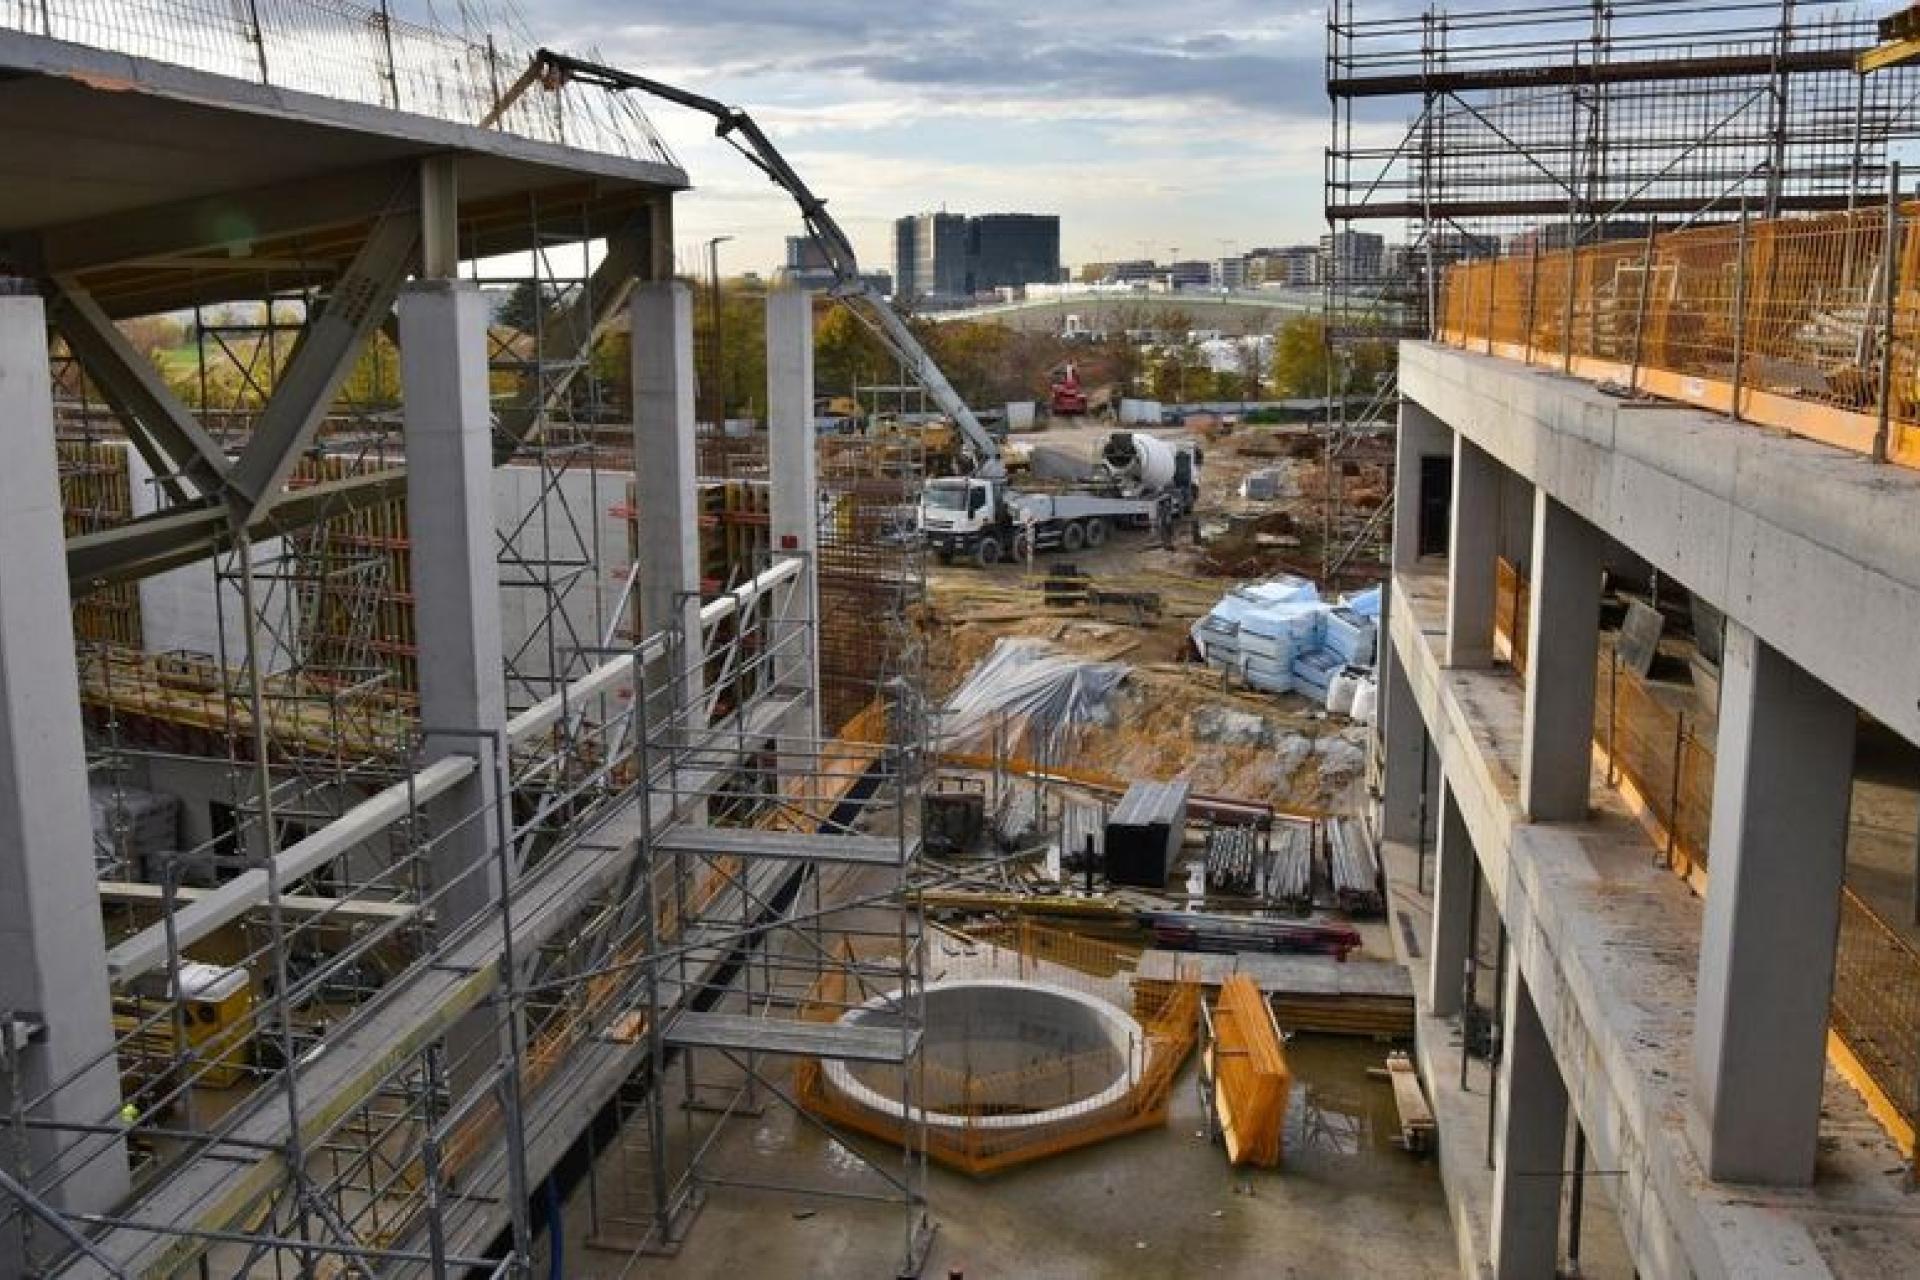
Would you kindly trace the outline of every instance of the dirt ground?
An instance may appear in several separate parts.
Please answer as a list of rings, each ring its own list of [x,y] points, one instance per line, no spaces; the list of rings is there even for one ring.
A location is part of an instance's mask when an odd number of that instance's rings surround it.
[[[1284,439],[1269,429],[1247,428],[1219,440],[1194,437],[1205,451],[1197,523],[1209,536],[1209,546],[1196,546],[1190,529],[1181,529],[1170,551],[1149,531],[1118,531],[1102,548],[1037,556],[1033,564],[929,566],[930,625],[938,691],[950,690],[1002,637],[1031,637],[1093,660],[1125,662],[1133,672],[1111,706],[1110,722],[1084,730],[1071,764],[1120,778],[1187,778],[1198,791],[1303,810],[1348,812],[1357,804],[1365,758],[1366,730],[1298,695],[1274,695],[1229,686],[1220,674],[1189,660],[1189,628],[1231,587],[1317,562],[1318,554],[1273,538],[1251,567],[1237,554],[1229,559],[1253,573],[1222,572],[1218,547],[1230,522],[1311,523],[1320,504],[1319,462],[1286,459]],[[1157,594],[1158,614],[1111,607],[1098,617],[1083,609],[1049,609],[1038,590],[1051,565],[1070,562],[1105,589]],[[1025,445],[1092,459],[1110,424],[1068,426],[1016,438]],[[1239,496],[1240,483],[1250,471],[1277,466],[1296,472],[1291,499],[1253,503]]]

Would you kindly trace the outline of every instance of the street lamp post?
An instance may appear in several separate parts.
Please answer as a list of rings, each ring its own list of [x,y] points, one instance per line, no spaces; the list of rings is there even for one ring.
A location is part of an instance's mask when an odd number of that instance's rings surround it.
[[[710,238],[706,244],[711,285],[710,306],[710,391],[709,410],[714,431],[720,435],[725,435],[724,352],[722,326],[722,297],[718,253],[718,246],[733,239],[730,234]]]

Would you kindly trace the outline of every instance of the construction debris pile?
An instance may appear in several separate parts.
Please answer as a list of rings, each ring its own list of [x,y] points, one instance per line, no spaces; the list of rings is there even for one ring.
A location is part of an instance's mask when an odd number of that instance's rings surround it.
[[[1108,722],[1108,698],[1131,672],[1125,664],[1082,660],[1060,652],[1043,641],[1007,636],[997,641],[992,651],[949,698],[940,734],[944,750],[961,751],[986,747],[999,734],[1002,747],[1015,755],[1039,761],[1060,761],[1077,727]]]
[[[1285,574],[1266,581],[1240,586],[1230,591],[1190,629],[1194,645],[1208,666],[1240,679],[1253,688],[1276,694],[1296,692],[1363,723],[1371,722],[1377,700],[1373,674],[1380,599],[1377,586],[1331,604],[1321,601],[1316,585],[1304,579]]]

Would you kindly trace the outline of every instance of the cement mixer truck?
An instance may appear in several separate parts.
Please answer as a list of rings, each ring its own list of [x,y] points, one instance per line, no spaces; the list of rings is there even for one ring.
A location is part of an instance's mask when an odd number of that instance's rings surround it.
[[[1092,477],[1058,492],[1024,492],[1014,489],[1004,477],[966,476],[928,480],[923,490],[918,522],[923,539],[944,563],[965,558],[985,568],[1006,559],[1024,560],[1030,552],[1074,552],[1103,545],[1113,529],[1166,527],[1192,510],[1198,498],[1202,452],[1192,444],[1168,442],[1141,432],[1114,432],[1102,442]]]
[[[495,120],[521,96],[537,87],[554,91],[570,82],[651,95],[714,118],[717,132],[796,202],[809,238],[826,260],[835,282],[829,294],[853,309],[941,409],[960,436],[960,452],[971,474],[927,482],[917,517],[922,537],[945,560],[965,556],[984,566],[1034,550],[1076,550],[1103,543],[1113,527],[1167,525],[1190,511],[1198,493],[1199,450],[1134,432],[1115,433],[1104,442],[1092,478],[1058,493],[1017,493],[1010,486],[999,442],[984,428],[898,312],[863,276],[847,234],[747,112],[722,102],[645,76],[542,49],[489,117]]]

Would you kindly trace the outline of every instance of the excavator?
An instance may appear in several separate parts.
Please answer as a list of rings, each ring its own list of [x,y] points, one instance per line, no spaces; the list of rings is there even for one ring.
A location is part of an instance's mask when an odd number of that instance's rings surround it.
[[[944,562],[963,557],[983,567],[1057,547],[1071,552],[1102,543],[1114,525],[1171,527],[1171,522],[1191,509],[1198,492],[1199,453],[1134,433],[1117,433],[1103,447],[1097,482],[1085,490],[1060,494],[1022,494],[1011,488],[1002,450],[889,302],[862,279],[852,242],[747,111],[661,81],[541,48],[494,112],[495,116],[536,83],[553,90],[570,81],[615,92],[642,93],[710,116],[717,134],[796,202],[808,236],[823,256],[835,282],[828,293],[848,306],[924,389],[958,432],[966,474],[927,481],[919,510],[919,534]]]

